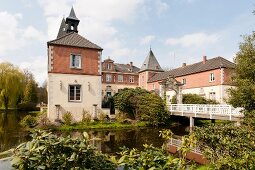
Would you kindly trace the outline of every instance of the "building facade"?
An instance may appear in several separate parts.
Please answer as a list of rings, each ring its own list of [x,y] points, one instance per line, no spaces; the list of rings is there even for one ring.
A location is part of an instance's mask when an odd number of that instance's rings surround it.
[[[67,112],[71,112],[73,114],[73,118],[77,121],[81,120],[83,110],[89,111],[92,114],[96,107],[101,108],[101,60],[102,48],[78,34],[78,28],[79,20],[76,16],[72,7],[69,17],[63,19],[59,31],[57,38],[47,43],[48,51],[48,118],[52,121],[62,118],[62,115]]]
[[[124,64],[114,63],[114,61],[109,58],[102,62],[102,98],[108,97],[112,96],[120,90],[126,88],[134,88],[138,87],[139,73],[138,75],[139,68],[133,65],[133,61],[128,64]]]
[[[152,90],[161,91],[161,87],[160,82],[164,80],[170,76],[173,76],[178,82],[182,83],[182,93],[185,94],[191,93],[193,94],[197,94],[204,97],[208,99],[216,100],[218,102],[222,104],[226,103],[226,99],[228,98],[227,90],[232,87],[234,87],[231,82],[231,75],[235,67],[235,64],[221,57],[218,57],[207,60],[207,56],[204,56],[202,61],[200,62],[188,65],[184,63],[181,65],[183,66],[169,71],[156,74],[149,79],[147,83],[147,90]],[[175,93],[173,90],[169,89],[166,92],[167,101],[170,102]]]

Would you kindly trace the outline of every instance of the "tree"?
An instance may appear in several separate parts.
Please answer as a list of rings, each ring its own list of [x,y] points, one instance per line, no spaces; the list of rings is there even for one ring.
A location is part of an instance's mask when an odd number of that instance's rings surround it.
[[[18,103],[21,101],[23,94],[25,81],[25,77],[23,73],[16,67],[9,63],[1,63],[0,66],[0,104],[4,106],[6,110],[9,107],[17,107]]]
[[[229,90],[230,96],[229,101],[227,101],[235,107],[243,107],[247,110],[250,111],[255,109],[255,33],[252,33],[254,34],[248,36],[244,36],[244,42],[241,43],[239,47],[239,51],[236,56],[235,61],[236,65],[235,72],[233,77],[233,81],[237,88],[233,88]]]
[[[24,72],[26,79],[25,77],[26,83],[24,94],[24,102],[27,103],[37,103],[38,99],[37,92],[37,85],[34,79],[34,77],[32,73],[31,73],[27,70],[24,71]]]
[[[169,117],[166,110],[165,109],[165,105],[163,100],[156,94],[140,88],[132,89],[125,88],[118,93],[114,95],[114,102],[115,108],[119,109],[120,111],[125,113],[131,118],[138,120],[142,120],[147,121],[153,125],[165,124]]]
[[[207,99],[203,97],[196,94],[183,94],[183,104],[216,104],[218,103],[214,100]],[[176,99],[176,95],[172,97],[172,103],[176,104],[177,103]]]

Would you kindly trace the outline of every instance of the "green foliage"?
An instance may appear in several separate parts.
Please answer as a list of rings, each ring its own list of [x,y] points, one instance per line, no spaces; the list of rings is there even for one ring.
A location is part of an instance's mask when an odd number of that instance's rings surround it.
[[[207,99],[199,95],[195,94],[183,94],[183,104],[219,104],[214,100]],[[173,96],[172,101],[173,104],[176,104],[177,103],[176,96],[177,95]]]
[[[14,155],[12,161],[12,166],[17,169],[23,170],[28,169],[34,170],[41,169],[86,169],[97,170],[101,169],[108,170],[112,170],[116,169],[115,165],[109,161],[107,156],[97,151],[89,144],[88,135],[87,133],[83,133],[83,137],[81,138],[61,137],[45,132],[38,131],[32,134],[32,141],[19,145],[14,151]]]
[[[29,103],[37,103],[38,97],[37,99],[37,95],[36,88],[37,90],[37,85],[33,79],[32,79],[28,80],[28,81],[25,88],[24,95],[24,102]]]
[[[239,51],[236,56],[235,60],[236,66],[235,73],[233,77],[233,81],[234,83],[237,87],[229,90],[230,96],[229,101],[227,101],[235,107],[243,107],[247,110],[250,111],[254,109],[255,109],[255,33],[251,34],[253,35],[248,36],[244,36],[244,42],[241,43],[239,47]]]
[[[23,96],[24,89],[25,83],[25,77],[23,73],[16,67],[9,63],[1,63],[0,66],[0,104],[2,105],[7,109],[10,107],[16,107],[17,105],[21,100]]]
[[[91,114],[89,113],[90,112],[83,109],[82,114],[82,123],[89,123],[91,120]]]
[[[194,132],[198,142],[200,148],[203,152],[205,157],[209,160],[216,170],[217,169],[255,169],[255,163],[254,165],[255,159],[255,134],[254,130],[250,126],[244,125],[238,127],[231,124],[220,125],[216,124],[217,125],[213,125],[206,127],[196,128]]]
[[[22,119],[20,123],[23,127],[30,128],[35,127],[37,125],[37,121],[36,117],[29,115],[26,116]]]
[[[19,103],[17,106],[18,110],[25,111],[33,111],[41,109],[39,107],[37,108],[35,103],[31,102],[21,102],[23,103]]]
[[[71,125],[73,121],[73,117],[71,112],[67,112],[65,113],[64,113],[62,117],[64,124],[69,125]]]
[[[101,110],[103,109],[99,109],[97,110],[98,120],[103,121],[105,120],[106,116],[106,114]]]
[[[147,121],[153,125],[165,124],[169,117],[169,116],[165,109],[165,105],[163,100],[157,95],[146,90],[139,88],[133,89],[129,89],[125,88],[118,93],[114,95],[114,103],[116,108],[120,111],[127,114],[130,118],[134,118],[138,120],[142,120]]]

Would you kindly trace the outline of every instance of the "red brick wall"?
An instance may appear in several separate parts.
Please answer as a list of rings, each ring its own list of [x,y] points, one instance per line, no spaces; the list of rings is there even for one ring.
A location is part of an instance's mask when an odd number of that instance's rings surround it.
[[[138,83],[139,79],[138,74],[134,75],[135,74],[126,74],[116,73],[112,73],[102,72],[102,83],[118,84],[124,84],[133,85],[137,85],[138,87]],[[106,74],[108,74],[112,75],[112,81],[110,82],[106,82]],[[118,82],[118,75],[123,75],[123,82]],[[130,76],[134,76],[134,83],[131,83],[129,82],[129,78]]]
[[[139,86],[142,88],[146,88],[147,79],[146,74],[146,72],[141,72],[143,73],[139,73]]]
[[[232,81],[231,78],[233,75],[233,71],[235,70],[231,69],[224,68],[224,84],[227,85],[231,85]]]
[[[73,74],[77,74],[96,75],[100,75],[99,70],[99,57],[98,50],[94,49],[88,49],[75,47],[61,46],[54,46],[53,49],[53,65],[52,63],[53,69],[48,73],[54,73]],[[81,69],[78,69],[70,68],[70,54],[79,54],[81,57]]]

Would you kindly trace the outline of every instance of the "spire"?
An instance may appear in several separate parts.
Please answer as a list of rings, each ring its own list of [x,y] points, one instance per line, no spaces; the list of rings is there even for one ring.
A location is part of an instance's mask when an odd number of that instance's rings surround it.
[[[65,18],[63,17],[60,27],[58,33],[57,38],[59,38],[65,35],[66,34],[66,30],[67,28],[66,27]]]
[[[75,32],[78,33],[78,25],[80,20],[77,18],[73,8],[72,6],[69,16],[66,18],[67,29],[67,33],[71,32]]]
[[[140,72],[145,71],[153,71],[162,72],[163,70],[159,64],[151,49],[151,47],[149,53],[147,56],[141,68]]]
[[[75,20],[79,20],[76,16],[75,12],[74,11],[73,7],[72,6],[69,16],[67,18]]]

